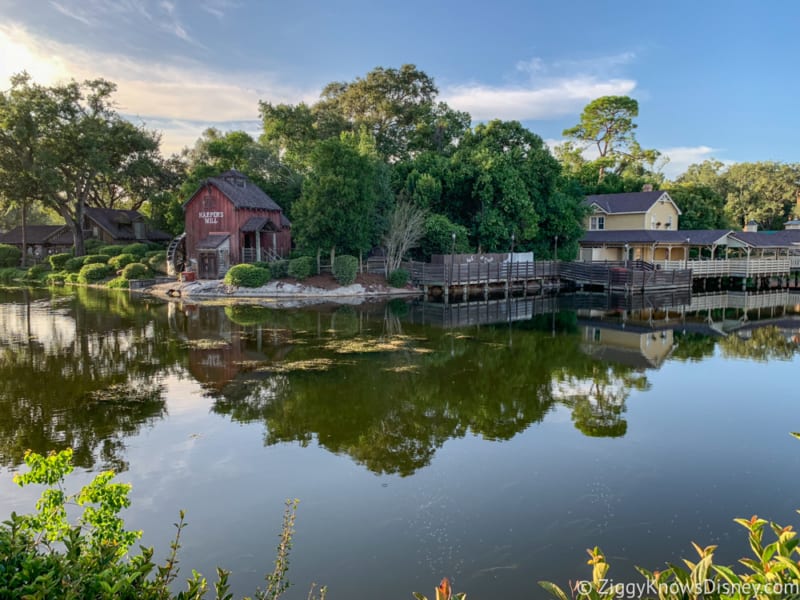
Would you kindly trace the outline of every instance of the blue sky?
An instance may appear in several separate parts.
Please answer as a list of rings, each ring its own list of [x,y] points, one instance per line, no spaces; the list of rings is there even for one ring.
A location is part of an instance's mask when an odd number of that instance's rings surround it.
[[[797,160],[798,99],[800,84],[795,72],[800,52],[800,3],[786,1],[618,2],[464,1],[349,2],[228,0],[0,0],[0,80],[5,88],[9,74],[26,68],[38,82],[48,83],[67,78],[105,77],[118,83],[117,101],[121,111],[163,132],[163,148],[167,153],[192,144],[206,126],[259,132],[257,101],[312,103],[325,83],[362,76],[375,66],[396,67],[411,62],[435,78],[443,100],[479,119],[517,119],[552,144],[560,140],[562,129],[575,124],[583,106],[597,96],[623,93],[639,99],[638,139],[643,146],[657,148],[671,159],[662,169],[670,177],[682,172],[688,164],[712,157],[725,161]]]

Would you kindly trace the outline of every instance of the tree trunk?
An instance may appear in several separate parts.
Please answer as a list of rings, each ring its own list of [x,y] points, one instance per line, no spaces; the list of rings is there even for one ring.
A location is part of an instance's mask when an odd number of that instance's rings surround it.
[[[27,266],[27,207],[28,203],[26,199],[21,205],[22,238],[22,248],[21,265],[23,268]]]

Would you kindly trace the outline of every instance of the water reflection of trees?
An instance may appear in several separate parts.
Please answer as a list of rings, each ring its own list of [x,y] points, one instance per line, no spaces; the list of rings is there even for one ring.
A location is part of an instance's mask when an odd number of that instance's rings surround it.
[[[0,463],[7,466],[18,465],[27,449],[42,452],[70,447],[74,449],[75,464],[91,468],[98,459],[104,466],[124,471],[125,439],[137,433],[143,426],[164,416],[166,410],[160,378],[161,373],[179,360],[178,348],[164,323],[166,313],[163,306],[149,306],[134,302],[125,294],[108,294],[82,289],[75,294],[65,294],[60,300],[46,292],[5,294],[0,310],[6,334],[0,343]],[[22,335],[13,335],[15,329],[22,329]]]
[[[246,324],[241,331],[242,354],[251,355],[257,340],[261,340],[264,362],[243,366],[234,378],[210,389],[215,399],[213,410],[237,421],[266,423],[265,444],[285,442],[316,443],[332,452],[346,454],[374,472],[407,475],[428,464],[444,441],[471,433],[492,440],[508,440],[539,421],[558,403],[570,407],[576,427],[587,435],[625,435],[625,401],[632,390],[647,388],[646,376],[630,367],[604,365],[582,353],[578,335],[552,335],[553,320],[542,321],[543,330],[516,331],[494,327],[470,330],[469,334],[427,329],[402,324],[389,306],[372,315],[348,308],[327,312],[288,313],[257,307],[225,310],[230,317]],[[281,360],[269,360],[276,350],[262,347],[268,332],[292,327],[293,339],[281,338]],[[572,323],[559,319],[559,329]],[[568,393],[562,383],[572,382]]]
[[[776,360],[790,360],[798,350],[798,345],[776,326],[771,326],[748,330],[739,335],[730,335],[720,340],[719,344],[724,356],[735,358],[743,358],[760,361]]]

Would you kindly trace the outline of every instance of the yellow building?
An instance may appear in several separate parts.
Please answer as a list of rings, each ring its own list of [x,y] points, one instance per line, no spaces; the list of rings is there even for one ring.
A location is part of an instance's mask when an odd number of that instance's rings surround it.
[[[647,187],[642,192],[593,195],[587,196],[584,202],[591,211],[584,224],[587,233],[580,242],[580,261],[613,261],[640,260],[650,262],[668,260],[686,260],[689,246],[699,244],[701,240],[690,241],[685,233],[678,230],[681,211],[666,191],[654,191]],[[702,243],[708,242],[703,238]]]

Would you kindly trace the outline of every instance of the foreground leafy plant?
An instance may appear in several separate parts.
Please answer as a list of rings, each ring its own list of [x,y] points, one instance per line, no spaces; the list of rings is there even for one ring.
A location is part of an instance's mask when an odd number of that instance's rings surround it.
[[[141,531],[128,531],[119,513],[130,505],[130,484],[113,482],[114,472],[102,472],[76,493],[68,494],[65,488],[65,477],[72,472],[72,451],[68,449],[48,456],[27,452],[24,458],[30,472],[15,475],[14,481],[22,487],[34,484],[46,486],[36,504],[36,513],[21,516],[14,513],[0,527],[0,597],[40,599],[96,599],[195,600],[204,599],[209,589],[207,580],[193,569],[184,591],[175,593],[171,590],[179,574],[178,557],[182,532],[187,524],[182,510],[167,559],[161,566],[152,561],[153,549],[140,547],[141,554],[131,555],[129,549],[141,536]],[[274,571],[266,577],[268,587],[254,596],[259,600],[278,600],[289,587],[287,576],[291,544],[298,500],[287,501]],[[219,600],[231,600],[229,572],[218,568],[213,597]],[[82,512],[74,525],[68,519],[68,506],[81,508]],[[319,589],[320,600],[325,600],[325,587]],[[317,598],[314,585],[308,598]]]
[[[453,595],[451,587],[448,578],[443,578],[439,585],[435,589],[435,600],[449,600],[453,599],[458,600],[465,600],[466,594],[464,593],[460,593]],[[412,595],[418,600],[428,600],[426,597],[419,593],[415,592]]]

